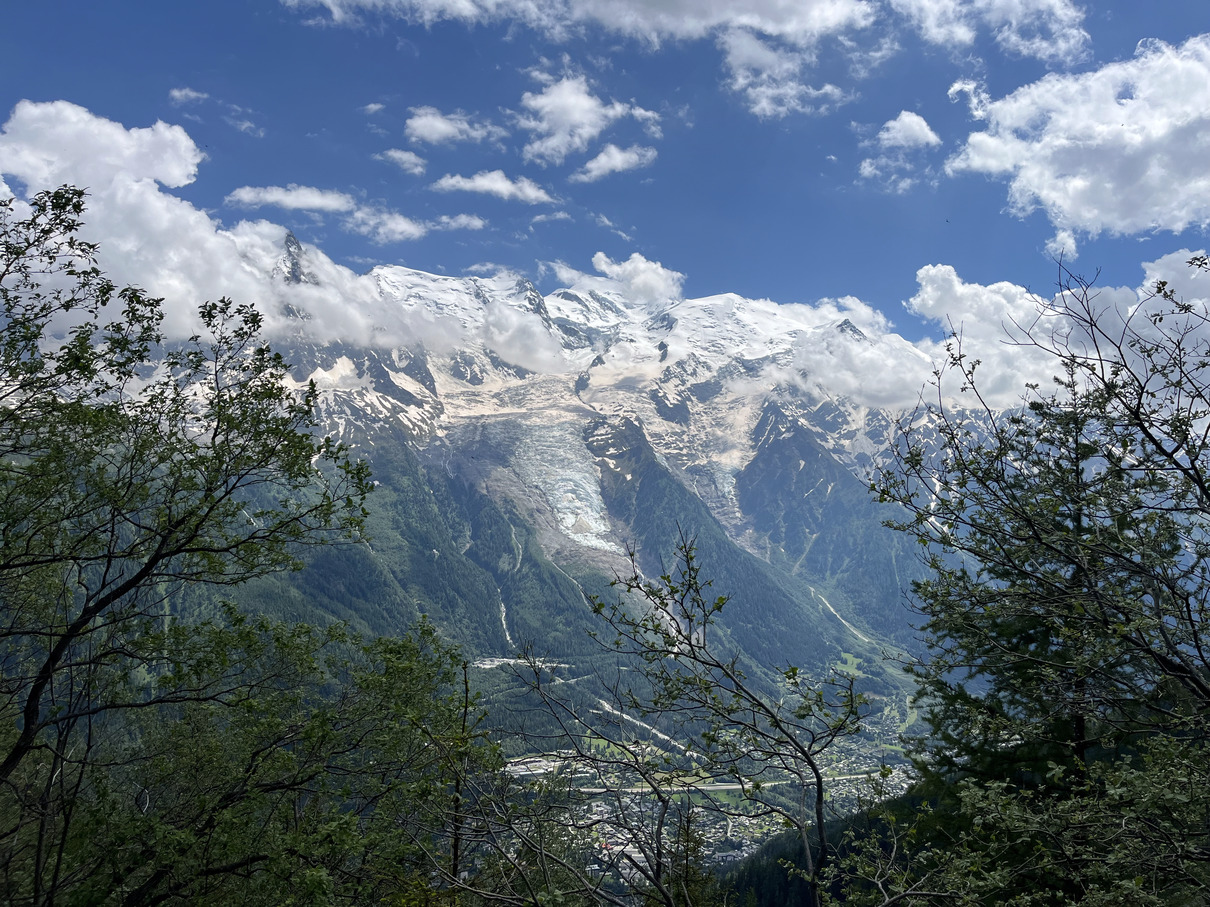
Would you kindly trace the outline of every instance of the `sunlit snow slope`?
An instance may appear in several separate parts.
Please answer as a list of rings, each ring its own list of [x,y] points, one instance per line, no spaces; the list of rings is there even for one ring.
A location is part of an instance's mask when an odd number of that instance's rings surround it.
[[[527,281],[510,276],[450,278],[393,266],[370,271],[383,342],[360,347],[319,342],[309,330],[305,304],[290,311],[291,327],[283,345],[298,381],[313,380],[321,392],[321,426],[366,454],[381,477],[399,465],[388,449],[406,447],[415,458],[415,482],[439,483],[461,508],[449,530],[450,546],[488,575],[481,602],[445,606],[445,620],[466,623],[472,647],[487,655],[506,656],[519,641],[557,640],[583,623],[581,591],[599,595],[633,549],[644,572],[664,572],[682,533],[694,538],[717,593],[734,596],[726,618],[738,644],[768,662],[836,659],[842,651],[872,654],[884,642],[903,644],[910,636],[901,594],[915,568],[911,553],[880,522],[887,514],[867,496],[868,472],[884,455],[893,433],[893,414],[826,391],[817,371],[840,355],[920,356],[899,338],[872,340],[847,319],[820,323],[818,311],[725,295],[654,304],[578,286],[543,296]],[[428,588],[397,574],[403,618],[442,607]],[[291,238],[274,274],[285,283],[311,281],[304,249]],[[395,525],[419,518],[393,499]]]

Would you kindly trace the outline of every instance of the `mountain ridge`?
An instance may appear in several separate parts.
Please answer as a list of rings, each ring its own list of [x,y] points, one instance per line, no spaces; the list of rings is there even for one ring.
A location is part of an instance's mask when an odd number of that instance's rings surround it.
[[[694,539],[717,591],[734,599],[725,621],[736,644],[765,666],[790,663],[831,664],[855,652],[875,661],[880,646],[907,646],[913,638],[901,600],[913,557],[881,523],[887,512],[868,497],[868,472],[883,461],[895,435],[894,413],[825,391],[812,370],[838,350],[877,348],[887,338],[870,338],[847,317],[821,323],[797,309],[725,294],[697,299],[637,300],[592,288],[568,287],[543,296],[529,281],[512,275],[446,277],[397,266],[379,266],[367,274],[379,295],[375,308],[397,319],[375,327],[375,343],[359,346],[315,337],[304,298],[291,302],[281,348],[299,385],[316,383],[320,427],[364,454],[392,491],[390,524],[399,563],[393,582],[408,593],[407,615],[436,614],[445,631],[480,657],[507,657],[521,640],[546,642],[558,657],[589,624],[587,598],[607,592],[609,579],[628,570],[631,554],[650,576],[670,570],[682,535]],[[283,285],[315,284],[305,248],[289,237],[273,273]],[[409,512],[397,490],[407,486],[446,500],[450,511],[439,518],[427,507]],[[455,594],[428,561],[442,559],[476,579]],[[444,542],[438,542],[416,520],[445,524]],[[459,606],[459,594],[477,599]]]

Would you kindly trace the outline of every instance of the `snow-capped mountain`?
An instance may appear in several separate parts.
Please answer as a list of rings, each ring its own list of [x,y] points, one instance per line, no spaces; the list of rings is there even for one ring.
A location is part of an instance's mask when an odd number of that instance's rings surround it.
[[[540,612],[566,610],[582,590],[598,593],[634,548],[644,571],[662,572],[682,530],[694,535],[719,592],[738,597],[729,621],[747,651],[764,650],[771,661],[797,660],[804,647],[835,652],[869,651],[881,641],[906,638],[900,593],[910,577],[911,556],[880,522],[885,515],[866,493],[868,471],[884,456],[895,430],[892,414],[830,389],[828,370],[839,360],[920,358],[919,352],[893,335],[872,339],[850,320],[821,321],[817,310],[725,296],[652,302],[577,285],[545,296],[516,276],[451,278],[393,266],[368,273],[383,342],[362,346],[325,342],[310,330],[304,294],[286,313],[289,329],[282,346],[298,379],[319,386],[323,428],[364,451],[377,471],[388,469],[385,448],[403,446],[418,456],[417,474],[444,482],[470,515],[450,530],[472,561],[483,552],[474,519],[487,500],[509,528],[494,529],[491,558],[478,564],[494,577],[486,601],[468,607],[482,618],[473,646],[503,655],[527,629],[509,625],[510,612],[523,608],[538,639],[551,632]],[[273,275],[287,285],[314,283],[304,250],[291,236]],[[568,585],[543,604],[541,589],[512,590],[528,558],[545,577],[561,574]],[[441,596],[414,583],[408,606],[427,612]]]

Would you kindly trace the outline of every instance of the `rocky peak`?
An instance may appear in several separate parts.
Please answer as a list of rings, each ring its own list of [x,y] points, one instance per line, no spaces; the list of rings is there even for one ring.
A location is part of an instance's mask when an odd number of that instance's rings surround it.
[[[273,276],[278,277],[288,284],[314,284],[318,282],[314,274],[305,269],[305,250],[292,232],[288,230],[284,242],[284,253],[273,269]]]

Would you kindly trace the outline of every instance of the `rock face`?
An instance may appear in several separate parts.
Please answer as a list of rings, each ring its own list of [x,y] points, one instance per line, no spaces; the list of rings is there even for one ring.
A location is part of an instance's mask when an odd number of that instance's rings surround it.
[[[384,489],[375,516],[382,552],[362,552],[389,581],[369,623],[381,630],[426,612],[478,654],[502,656],[529,640],[559,656],[584,644],[578,636],[591,623],[583,594],[608,594],[607,579],[626,568],[629,551],[652,576],[666,571],[681,534],[694,538],[715,592],[732,596],[725,620],[736,643],[760,662],[832,662],[846,652],[872,657],[883,643],[903,645],[911,638],[902,592],[917,570],[912,553],[880,522],[888,515],[869,497],[867,472],[884,458],[894,431],[893,414],[823,390],[817,368],[843,354],[868,354],[875,342],[845,318],[822,324],[808,310],[724,295],[652,306],[594,290],[564,289],[544,297],[528,282],[511,276],[448,278],[394,266],[370,271],[378,308],[399,323],[384,325],[383,336],[416,338],[409,342],[359,347],[324,341],[309,330],[304,306],[286,312],[298,328],[280,343],[299,382],[314,381],[321,392],[321,427],[367,455]],[[313,281],[302,247],[290,236],[274,274],[287,284]],[[900,348],[872,351],[889,357],[919,356],[905,341]],[[461,572],[464,588],[449,588],[450,576]]]

